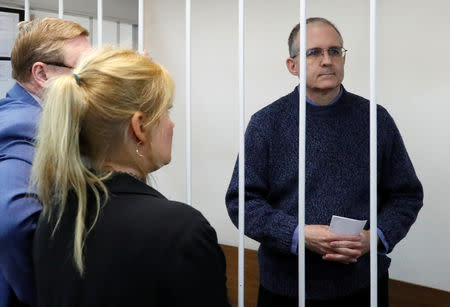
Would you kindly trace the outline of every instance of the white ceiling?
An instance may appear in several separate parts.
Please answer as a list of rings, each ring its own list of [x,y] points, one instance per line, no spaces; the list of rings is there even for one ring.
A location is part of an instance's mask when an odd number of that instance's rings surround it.
[[[109,19],[136,24],[138,19],[138,0],[103,0],[103,19]],[[64,0],[64,12],[74,14],[88,16],[97,16],[97,1],[93,0]],[[35,9],[40,10],[47,10],[57,12],[58,10],[58,0],[30,0],[30,6],[31,10]],[[1,0],[0,6],[24,7],[24,0]]]

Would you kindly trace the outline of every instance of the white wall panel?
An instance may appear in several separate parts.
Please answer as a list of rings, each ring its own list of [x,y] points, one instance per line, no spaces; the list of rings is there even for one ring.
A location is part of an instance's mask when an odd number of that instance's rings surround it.
[[[129,24],[120,23],[120,47],[127,48],[133,48],[133,33],[132,26],[133,25]]]
[[[103,46],[113,45],[117,46],[117,27],[116,22],[108,20],[103,19]],[[93,34],[92,32],[93,40],[93,46],[97,46],[97,18],[94,18],[93,27]]]

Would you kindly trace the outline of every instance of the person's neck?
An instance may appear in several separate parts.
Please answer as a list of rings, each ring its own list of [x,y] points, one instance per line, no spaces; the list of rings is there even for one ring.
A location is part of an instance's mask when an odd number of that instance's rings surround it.
[[[143,181],[146,181],[146,174],[145,174],[141,171],[131,166],[122,165],[112,162],[106,162],[104,166],[105,169],[110,171],[122,173],[126,173],[134,177]]]
[[[36,83],[31,81],[27,82],[21,82],[17,81],[26,91],[36,96],[41,99],[42,99],[42,96],[43,88]]]
[[[307,89],[306,92],[306,96],[312,101],[317,104],[324,106],[325,106],[331,103],[335,97],[336,98],[338,95],[340,90],[340,86],[330,90],[321,90]]]

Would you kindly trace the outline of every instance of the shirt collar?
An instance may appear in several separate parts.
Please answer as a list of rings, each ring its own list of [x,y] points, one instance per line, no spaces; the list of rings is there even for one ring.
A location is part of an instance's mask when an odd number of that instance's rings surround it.
[[[27,91],[39,104],[42,108],[43,105],[43,100],[34,94],[28,91]]]
[[[340,89],[338,95],[328,104],[326,105],[329,106],[335,104],[341,97],[343,92],[343,88],[341,84],[340,87]],[[307,97],[306,98],[306,102],[310,104],[310,105],[317,106],[324,106],[319,104],[311,100]]]

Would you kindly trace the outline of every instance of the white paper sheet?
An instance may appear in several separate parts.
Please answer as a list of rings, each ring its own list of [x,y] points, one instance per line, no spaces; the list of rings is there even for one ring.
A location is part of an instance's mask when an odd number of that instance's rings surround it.
[[[354,235],[359,235],[360,233],[363,229],[367,221],[368,220],[359,220],[333,215],[332,218],[330,225],[330,231],[337,234]]]

